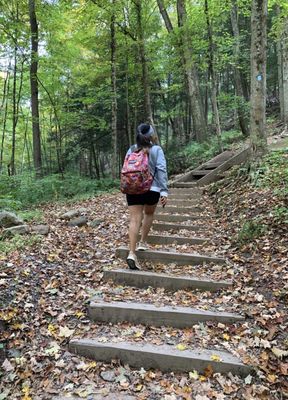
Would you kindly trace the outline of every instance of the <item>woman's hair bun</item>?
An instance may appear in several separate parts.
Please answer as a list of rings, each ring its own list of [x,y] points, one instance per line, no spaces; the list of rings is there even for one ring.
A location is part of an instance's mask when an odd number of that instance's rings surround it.
[[[143,123],[141,123],[137,128],[137,133],[140,133],[144,135],[149,135],[149,136],[153,134],[154,132],[154,131],[151,125]]]

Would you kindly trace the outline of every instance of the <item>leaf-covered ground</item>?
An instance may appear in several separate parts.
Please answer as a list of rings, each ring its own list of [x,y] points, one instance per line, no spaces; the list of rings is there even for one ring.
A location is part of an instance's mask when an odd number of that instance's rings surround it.
[[[194,246],[168,246],[178,251],[225,255],[229,261],[226,265],[183,266],[143,263],[144,269],[175,274],[186,273],[196,276],[204,276],[216,279],[234,279],[233,288],[216,293],[191,291],[166,292],[162,289],[139,289],[102,282],[103,268],[126,267],[124,262],[115,258],[115,248],[127,243],[127,216],[125,202],[120,194],[103,195],[74,205],[73,208],[85,207],[90,220],[100,218],[104,221],[96,228],[89,227],[71,228],[59,216],[72,207],[57,204],[43,207],[45,221],[51,226],[51,233],[32,248],[0,257],[0,284],[2,308],[0,318],[7,322],[7,330],[1,333],[1,340],[7,344],[7,354],[1,368],[0,399],[52,399],[60,394],[90,399],[113,398],[133,399],[198,400],[219,399],[281,399],[288,395],[287,376],[288,363],[287,314],[288,243],[287,225],[276,223],[268,212],[275,198],[271,190],[252,190],[249,182],[215,190],[212,198],[205,197],[203,214],[213,216],[206,221],[204,235],[212,238],[207,244]],[[70,353],[67,346],[70,338],[95,337],[102,342],[113,341],[147,342],[159,345],[163,343],[179,349],[187,349],[198,347],[230,351],[255,368],[255,372],[242,379],[236,376],[215,374],[208,368],[203,376],[192,370],[188,374],[164,373],[156,371],[135,370],[114,360],[109,364],[88,360]],[[247,320],[243,323],[228,324],[214,323],[199,323],[188,329],[162,328],[148,327],[126,323],[114,325],[91,323],[87,316],[85,307],[91,297],[107,301],[140,301],[159,305],[166,304],[189,306],[205,309],[233,311],[243,314]],[[245,219],[249,220],[259,212],[268,219],[267,229],[260,238],[240,246],[235,240]],[[182,235],[192,235],[187,231],[183,230]]]

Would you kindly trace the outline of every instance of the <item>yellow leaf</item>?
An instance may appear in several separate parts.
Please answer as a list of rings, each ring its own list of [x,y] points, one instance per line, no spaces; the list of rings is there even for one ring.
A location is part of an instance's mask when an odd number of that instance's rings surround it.
[[[229,339],[230,341],[230,336],[228,334],[224,333],[223,335],[223,339],[228,341]]]
[[[140,392],[142,390],[143,386],[142,384],[138,384],[135,388],[134,390],[137,392]]]
[[[271,383],[275,383],[276,379],[277,381],[277,376],[273,374],[268,374],[267,376],[267,380]]]
[[[218,362],[222,361],[221,357],[218,355],[212,354],[214,355],[210,355],[212,356],[210,357],[212,361],[214,361]]]
[[[32,398],[30,396],[30,388],[28,386],[24,386],[22,389],[22,393],[25,395],[22,397],[22,400],[32,400]]]
[[[181,343],[177,345],[176,348],[181,351],[188,349],[186,348],[188,347],[184,344],[181,344]]]
[[[201,375],[200,374],[199,380],[202,382],[206,381],[207,379],[205,376]]]
[[[14,330],[22,330],[24,328],[24,324],[20,323],[16,323],[9,326]]]
[[[194,372],[189,372],[189,378],[192,379],[197,380],[199,377],[198,372],[195,370],[192,371]]]
[[[74,314],[79,318],[85,315],[82,311],[79,311]]]
[[[142,337],[143,333],[144,332],[139,331],[137,332],[136,332],[134,336],[137,338],[138,338]]]
[[[57,328],[56,329],[55,325],[51,324],[48,325],[48,330],[52,335],[56,333],[55,332]]]
[[[89,368],[89,369],[94,368],[98,365],[97,364],[95,361],[93,361],[88,364]]]

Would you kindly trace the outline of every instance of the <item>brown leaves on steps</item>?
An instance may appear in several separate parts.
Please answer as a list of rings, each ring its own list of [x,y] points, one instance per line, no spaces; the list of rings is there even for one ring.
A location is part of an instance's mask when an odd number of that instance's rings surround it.
[[[205,248],[206,253],[217,253],[231,258],[228,266],[211,266],[183,267],[146,264],[146,267],[161,272],[183,273],[220,279],[235,278],[234,288],[217,294],[181,291],[172,295],[161,290],[151,289],[147,291],[133,288],[124,288],[101,283],[101,273],[104,267],[123,267],[125,263],[114,258],[115,247],[125,244],[127,231],[127,216],[125,212],[125,204],[121,195],[106,195],[74,205],[87,208],[89,219],[103,218],[104,222],[95,229],[90,227],[70,228],[58,217],[70,207],[58,205],[51,205],[44,208],[45,220],[51,227],[51,231],[39,246],[21,253],[16,252],[0,259],[1,318],[8,322],[8,330],[1,334],[1,340],[7,342],[7,359],[1,371],[0,398],[51,399],[60,392],[84,398],[102,396],[115,393],[115,397],[146,399],[150,398],[171,400],[186,399],[197,400],[234,398],[245,399],[271,399],[286,391],[285,380],[287,376],[287,340],[285,336],[286,324],[283,291],[284,271],[287,254],[284,241],[276,241],[274,236],[265,237],[260,254],[252,249],[239,249],[227,239],[230,221],[223,216],[213,221],[214,227],[208,227],[208,232],[214,232],[212,240]],[[146,341],[191,347],[199,345],[223,348],[241,355],[243,361],[257,365],[257,376],[249,376],[245,380],[232,376],[224,377],[207,370],[203,376],[192,370],[189,374],[164,374],[159,371],[130,370],[128,366],[121,367],[114,361],[109,365],[84,359],[69,353],[66,346],[71,337],[91,336],[95,333],[104,340],[119,340]],[[144,301],[212,309],[222,308],[228,311],[237,311],[248,315],[247,323],[230,325],[216,324],[198,324],[190,329],[157,328],[119,324],[112,327],[90,323],[86,315],[85,302],[94,294],[109,299],[134,301],[139,298]],[[176,246],[177,251],[202,251],[205,247]],[[115,380],[109,382],[103,379],[103,371],[115,376]]]

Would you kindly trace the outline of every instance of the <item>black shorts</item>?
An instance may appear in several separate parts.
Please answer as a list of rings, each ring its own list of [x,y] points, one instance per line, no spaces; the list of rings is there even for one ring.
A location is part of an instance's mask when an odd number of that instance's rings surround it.
[[[158,192],[152,191],[148,191],[148,192],[141,194],[127,194],[126,197],[128,205],[128,206],[137,205],[154,205],[158,203],[160,197],[160,193]]]

